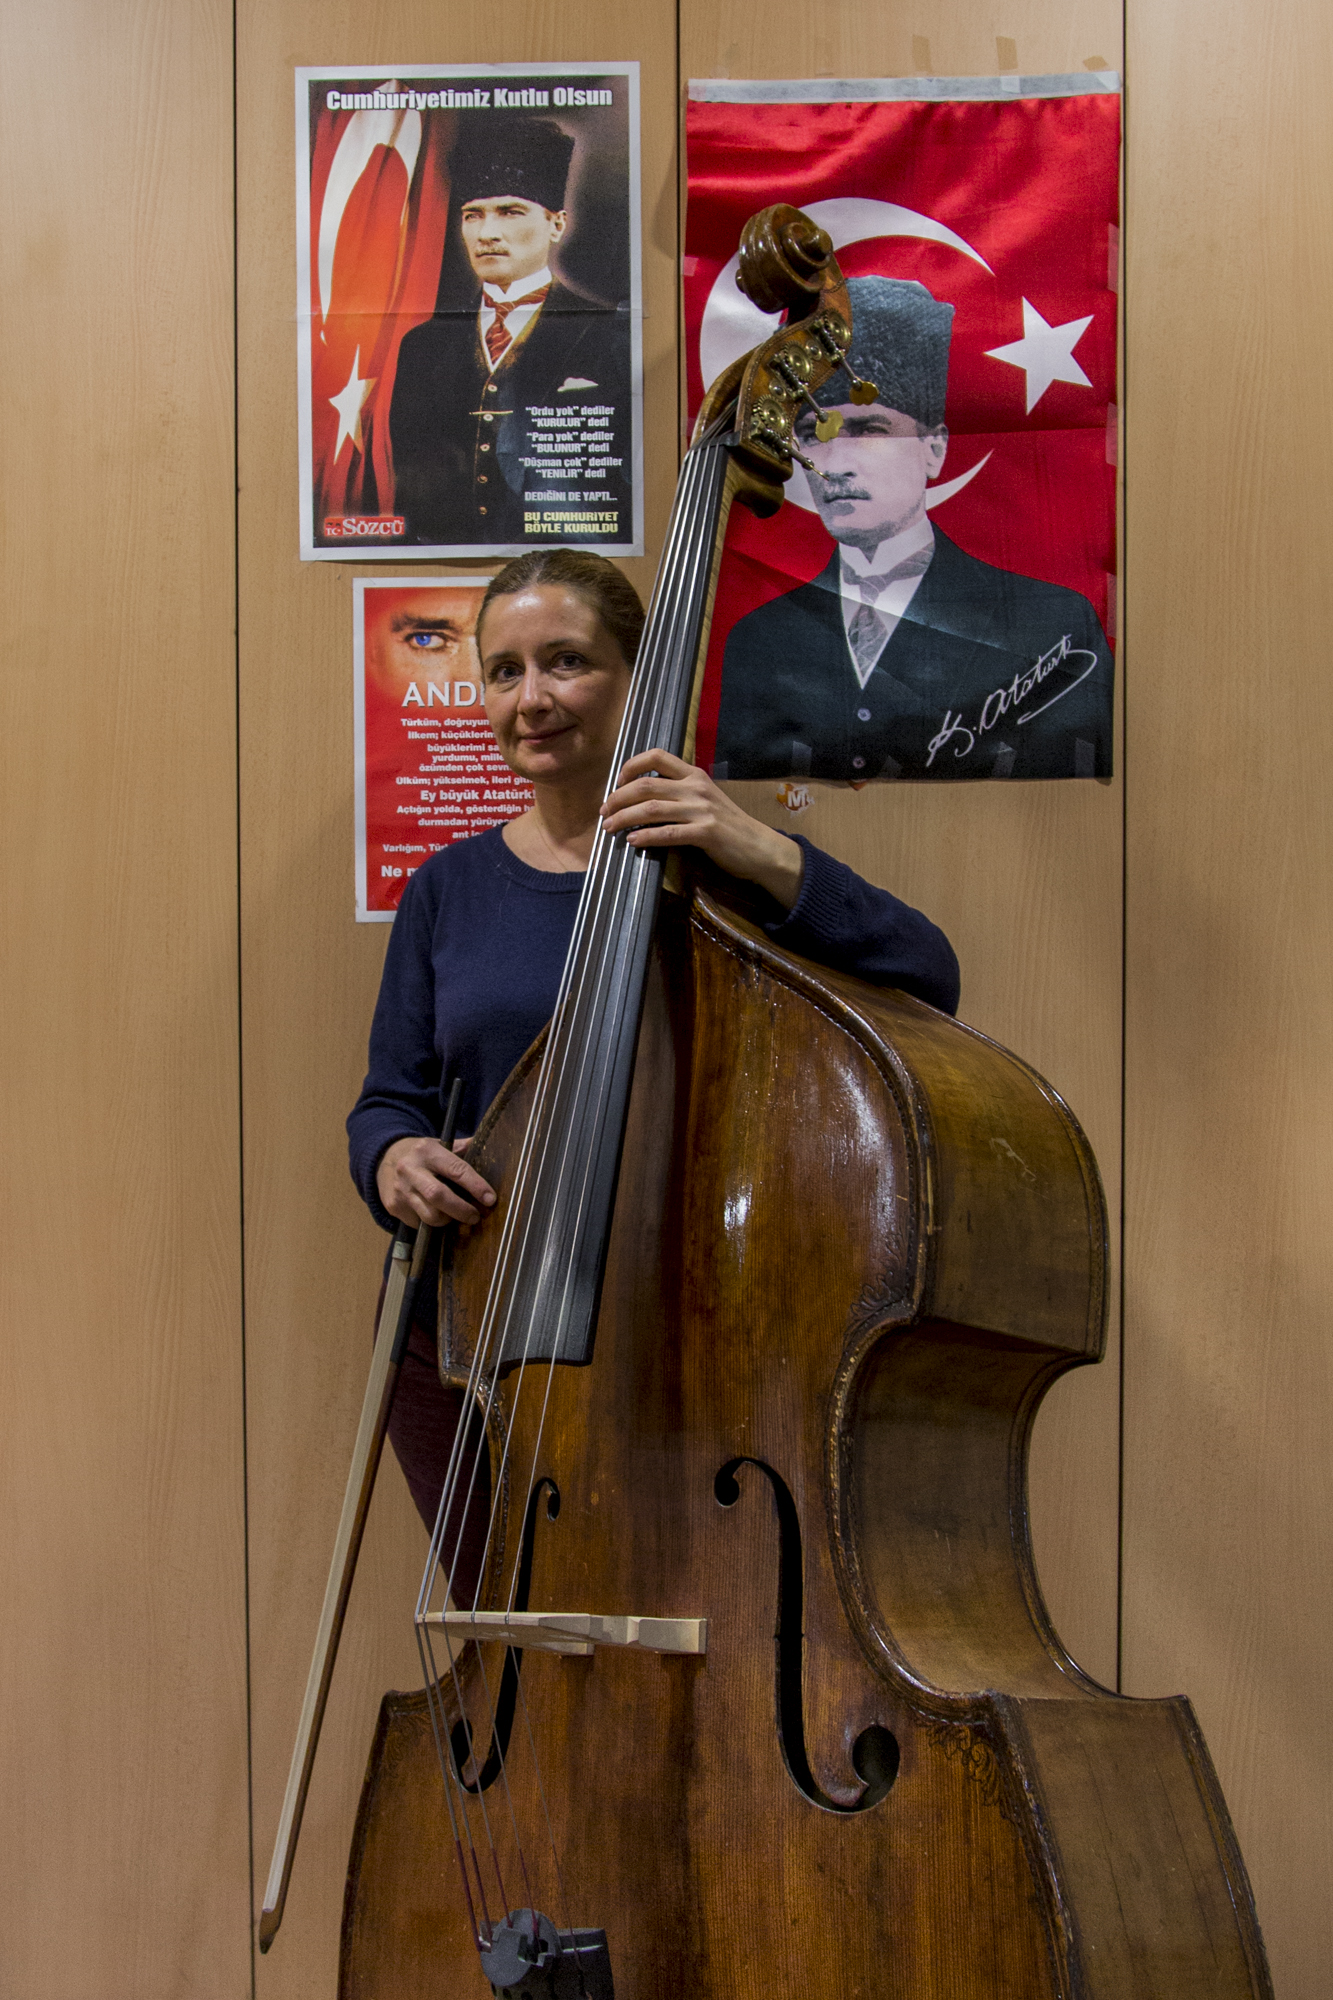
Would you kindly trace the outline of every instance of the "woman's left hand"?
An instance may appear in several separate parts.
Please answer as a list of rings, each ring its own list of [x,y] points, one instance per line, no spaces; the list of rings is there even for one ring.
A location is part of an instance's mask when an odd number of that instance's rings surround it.
[[[650,749],[629,760],[618,775],[617,787],[599,808],[608,831],[624,835],[635,848],[697,846],[727,873],[760,885],[787,911],[797,903],[803,877],[804,857],[798,843],[748,815],[701,769],[663,750]]]

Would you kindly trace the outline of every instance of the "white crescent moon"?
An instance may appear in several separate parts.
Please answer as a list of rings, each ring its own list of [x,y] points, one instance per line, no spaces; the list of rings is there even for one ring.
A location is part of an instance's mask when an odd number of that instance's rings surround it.
[[[847,197],[812,203],[803,211],[830,235],[835,251],[870,238],[894,236],[938,242],[958,251],[988,271],[992,268],[961,236],[933,218],[898,204],[865,198]],[[705,306],[699,337],[700,365],[706,390],[732,362],[766,339],[780,322],[781,314],[764,314],[735,284],[740,260],[739,250],[718,274]],[[967,484],[988,460],[989,452],[963,475],[929,492],[926,506],[935,507]],[[792,502],[813,511],[808,483],[800,467],[796,467],[785,491]]]

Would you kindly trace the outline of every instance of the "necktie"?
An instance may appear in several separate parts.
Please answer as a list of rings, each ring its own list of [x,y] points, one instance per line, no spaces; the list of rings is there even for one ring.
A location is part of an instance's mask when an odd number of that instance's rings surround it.
[[[492,367],[496,366],[513,340],[507,328],[506,321],[510,313],[519,307],[540,306],[546,298],[549,287],[544,287],[521,298],[509,300],[486,299],[495,316],[485,333],[485,342],[491,359]]]
[[[876,608],[876,601],[893,581],[921,576],[929,565],[933,552],[933,545],[912,553],[885,572],[844,578],[854,584],[863,598],[848,626],[848,639],[863,681],[868,676],[898,620],[894,617],[892,622]]]

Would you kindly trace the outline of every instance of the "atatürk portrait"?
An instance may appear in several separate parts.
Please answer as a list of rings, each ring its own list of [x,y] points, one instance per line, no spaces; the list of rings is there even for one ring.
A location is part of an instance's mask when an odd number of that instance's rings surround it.
[[[408,539],[416,544],[522,546],[553,538],[561,542],[630,541],[632,476],[630,320],[627,312],[568,283],[561,276],[561,250],[576,226],[569,200],[576,141],[552,119],[501,115],[483,127],[466,122],[451,156],[451,216],[469,268],[466,295],[443,302],[432,319],[404,336],[390,413],[397,507],[406,517]]]
[[[869,277],[851,280],[853,370],[878,385],[878,400],[866,407],[850,402],[848,376],[836,371],[815,399],[841,420],[835,437],[816,435],[817,412],[808,410],[797,426],[797,442],[814,468],[809,482],[818,514],[839,547],[819,577],[739,619],[726,643],[714,774],[734,779],[809,777],[854,783],[877,779],[1047,778],[1109,775],[1112,749],[1112,658],[1093,605],[1077,591],[993,566],[967,553],[929,521],[926,486],[943,465],[948,441],[944,419],[953,308],[915,282]]]

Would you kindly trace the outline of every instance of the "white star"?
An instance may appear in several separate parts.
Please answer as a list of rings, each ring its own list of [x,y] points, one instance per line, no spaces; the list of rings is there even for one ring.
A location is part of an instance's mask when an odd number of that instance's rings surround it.
[[[336,461],[345,440],[350,438],[355,449],[362,450],[361,413],[363,405],[377,378],[359,378],[359,349],[358,345],[348,382],[340,392],[328,399],[338,413],[339,422],[335,452]]]
[[[1090,379],[1073,357],[1073,349],[1092,321],[1092,315],[1057,326],[1050,326],[1025,297],[1022,301],[1024,333],[1021,340],[987,352],[990,357],[1024,370],[1026,378],[1026,408],[1029,415],[1049,386],[1056,381],[1091,387]]]

